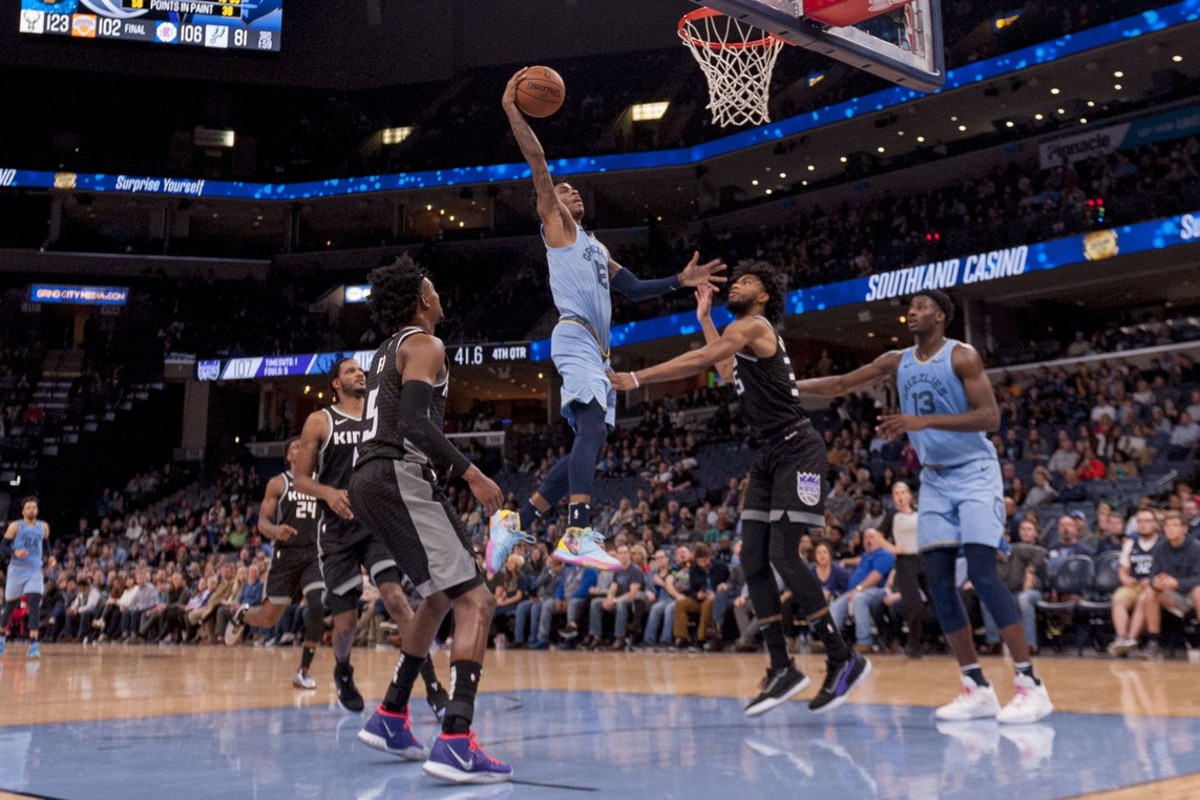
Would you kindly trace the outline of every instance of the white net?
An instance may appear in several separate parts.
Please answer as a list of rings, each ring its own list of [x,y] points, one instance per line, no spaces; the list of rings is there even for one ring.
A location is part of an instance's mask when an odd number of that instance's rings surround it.
[[[709,108],[714,123],[723,126],[759,125],[770,121],[768,106],[770,80],[783,40],[732,17],[707,9],[702,9],[685,16],[680,22],[678,33],[704,71],[709,91]]]

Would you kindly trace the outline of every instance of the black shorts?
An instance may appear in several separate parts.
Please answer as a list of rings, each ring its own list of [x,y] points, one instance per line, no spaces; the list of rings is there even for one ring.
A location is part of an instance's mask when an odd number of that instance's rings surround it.
[[[289,547],[277,545],[269,564],[265,582],[267,600],[278,605],[287,605],[296,601],[314,589],[325,589],[316,547]]]
[[[350,482],[350,499],[356,515],[386,546],[396,559],[402,572],[410,579],[423,598],[438,592],[450,592],[454,597],[482,581],[465,527],[450,505],[428,466],[402,460],[374,459],[357,467]]]
[[[362,590],[362,568],[366,568],[371,581],[377,583],[379,574],[396,566],[396,561],[387,550],[358,519],[346,520],[327,512],[322,519],[318,540],[320,568],[326,588],[331,594],[344,595],[351,591]]]
[[[827,450],[822,439],[810,422],[805,421],[763,441],[751,464],[742,519],[769,522],[787,521],[814,527],[824,527],[824,508],[827,491],[824,477],[828,467]]]

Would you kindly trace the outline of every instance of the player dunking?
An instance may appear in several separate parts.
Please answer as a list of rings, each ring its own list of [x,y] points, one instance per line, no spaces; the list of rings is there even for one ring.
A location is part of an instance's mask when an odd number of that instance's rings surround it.
[[[771,659],[759,693],[744,709],[747,716],[761,715],[801,692],[810,683],[789,657],[782,622],[780,596],[771,567],[780,575],[808,621],[812,633],[825,645],[828,661],[824,684],[808,706],[814,713],[835,709],[870,671],[870,660],[848,648],[832,621],[821,584],[799,555],[799,540],[807,529],[824,525],[826,447],[799,402],[794,373],[783,343],[773,326],[782,320],[786,285],[783,276],[772,266],[755,260],[738,263],[726,307],[736,319],[719,335],[710,317],[712,290],[706,283],[697,290],[697,314],[707,343],[704,347],[647,369],[611,375],[614,387],[625,392],[644,384],[664,382],[691,376],[710,365],[716,365],[725,381],[732,381],[741,400],[742,416],[759,437],[760,446],[752,463],[742,516],[742,563],[750,596]]]
[[[450,697],[440,735],[423,765],[425,773],[456,783],[489,783],[511,780],[512,768],[489,757],[471,731],[475,701],[495,601],[477,567],[466,529],[434,477],[452,473],[464,480],[490,516],[502,503],[501,490],[446,439],[442,431],[449,385],[449,370],[443,345],[432,333],[443,317],[440,299],[431,281],[407,255],[370,274],[372,311],[383,328],[393,334],[376,352],[367,383],[367,425],[350,485],[350,501],[357,514],[385,542],[424,599],[412,618],[402,625],[402,647],[391,687],[362,734],[379,740],[391,752],[416,761],[426,752],[411,732],[406,706],[419,668],[445,615],[453,608],[455,625],[451,657]]]
[[[899,390],[901,413],[883,416],[878,429],[885,435],[907,433],[922,463],[918,526],[918,542],[934,604],[947,642],[961,668],[962,694],[935,712],[938,719],[953,721],[992,717],[1003,723],[1025,724],[1039,721],[1053,710],[1046,688],[1035,675],[1016,600],[999,578],[995,554],[1003,539],[1005,511],[998,455],[985,433],[999,428],[999,408],[979,354],[972,346],[945,337],[945,329],[954,316],[954,303],[943,291],[931,290],[912,297],[906,320],[915,341],[913,348],[889,352],[849,374],[801,381],[796,386],[802,394],[835,397],[863,389],[893,377]],[[977,659],[971,627],[955,583],[955,564],[960,548],[966,555],[969,578],[978,596],[998,624],[1016,668],[1013,700],[1001,710],[994,688],[986,680]]]
[[[43,577],[44,543],[49,539],[49,524],[38,520],[39,504],[35,497],[26,497],[21,504],[21,519],[10,523],[0,544],[0,552],[9,551],[11,555],[5,589],[5,603],[0,621],[0,655],[4,652],[10,622],[22,596],[26,598],[28,613],[27,625],[30,641],[27,653],[28,658],[40,658],[39,640],[40,607],[44,586]]]
[[[333,615],[334,680],[339,704],[349,712],[361,712],[366,704],[354,683],[350,657],[358,614],[357,606],[362,590],[362,568],[378,588],[388,613],[400,627],[413,613],[401,587],[401,575],[394,560],[370,529],[359,522],[350,509],[347,491],[353,467],[356,448],[370,423],[363,415],[367,379],[359,363],[351,357],[337,361],[329,372],[329,385],[337,400],[333,406],[314,412],[306,419],[292,463],[295,490],[319,499],[322,515],[318,535],[319,562]],[[440,719],[445,706],[447,692],[439,685],[431,662],[423,665],[422,674],[427,688],[426,699]]]
[[[520,510],[519,523],[506,514],[492,518],[489,568],[498,572],[516,540],[530,538],[523,534],[537,516],[555,507],[564,496],[569,496],[569,517],[566,531],[552,554],[556,560],[611,570],[620,568],[620,562],[608,555],[600,545],[603,537],[592,529],[590,503],[596,464],[609,430],[615,425],[615,394],[606,376],[609,354],[612,288],[634,302],[660,296],[684,286],[695,287],[726,279],[714,275],[726,269],[718,260],[700,264],[698,252],[678,275],[656,280],[640,280],[612,259],[606,247],[580,226],[585,210],[579,192],[567,183],[554,184],[540,143],[516,105],[516,89],[527,70],[518,71],[507,84],[502,103],[517,142],[532,171],[543,240],[546,246],[551,290],[560,318],[551,336],[551,356],[563,382],[561,394],[562,413],[576,433],[569,457],[556,463],[540,487]]]
[[[308,608],[300,666],[293,679],[293,687],[313,690],[317,684],[310,674],[311,664],[324,633],[324,617],[322,597],[325,588],[318,560],[317,539],[320,517],[317,498],[297,491],[291,469],[301,445],[299,437],[288,442],[285,459],[290,469],[270,479],[267,484],[259,512],[258,530],[276,543],[266,580],[266,602],[259,606],[238,608],[230,622],[225,637],[227,645],[237,644],[246,625],[267,629],[275,625],[287,605],[303,597]]]

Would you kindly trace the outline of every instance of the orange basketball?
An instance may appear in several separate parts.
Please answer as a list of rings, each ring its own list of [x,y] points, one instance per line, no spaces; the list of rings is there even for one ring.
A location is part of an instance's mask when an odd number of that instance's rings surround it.
[[[526,115],[535,118],[543,118],[554,114],[562,105],[565,98],[565,86],[562,78],[555,70],[544,66],[535,66],[529,68],[526,74],[517,87],[516,94],[517,107]]]

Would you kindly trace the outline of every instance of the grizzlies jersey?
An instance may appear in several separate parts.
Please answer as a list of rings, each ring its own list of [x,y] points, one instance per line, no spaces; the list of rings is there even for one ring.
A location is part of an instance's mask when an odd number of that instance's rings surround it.
[[[807,414],[801,406],[793,369],[782,339],[777,335],[777,351],[770,358],[759,358],[744,352],[735,353],[733,370],[736,393],[741,398],[740,413],[748,425],[761,436],[770,436],[807,419]]]
[[[430,335],[421,328],[413,326],[403,329],[391,337],[377,350],[367,380],[367,429],[359,449],[356,465],[378,458],[409,461],[421,464],[429,464],[428,457],[400,434],[400,397],[402,386],[402,377],[396,366],[398,350],[406,339],[415,334]],[[434,426],[440,430],[444,427],[444,419],[449,387],[448,361],[444,367],[445,377],[435,385],[429,415]]]
[[[899,392],[901,411],[906,414],[921,416],[940,414],[954,415],[968,412],[970,408],[963,383],[953,371],[951,355],[959,342],[948,338],[942,348],[927,361],[922,362],[917,356],[916,345],[904,351],[897,373],[897,387]],[[960,432],[928,429],[908,434],[922,464],[949,467],[983,459],[997,460],[996,450],[983,432]]]
[[[38,521],[32,524],[27,524],[22,517],[18,522],[18,528],[12,544],[12,551],[23,550],[29,551],[25,557],[19,559],[13,556],[10,562],[12,568],[26,567],[40,570],[43,565],[43,543],[45,535],[45,523]]]
[[[356,449],[368,427],[366,419],[355,418],[333,407],[322,410],[327,417],[328,434],[320,450],[317,481],[323,485],[339,489],[347,489],[352,474]]]
[[[546,247],[551,290],[555,304],[560,316],[581,318],[591,325],[602,353],[607,354],[610,346],[610,329],[612,310],[609,275],[609,253],[605,246],[577,224],[575,241],[567,247]]]
[[[299,492],[295,488],[292,473],[286,470],[282,475],[284,482],[284,489],[277,506],[275,517],[272,521],[278,525],[289,525],[297,531],[296,535],[290,539],[276,543],[276,549],[301,549],[312,548],[316,546],[320,512],[316,498]]]
[[[1141,537],[1135,536],[1132,541],[1132,546],[1129,554],[1130,570],[1133,577],[1137,579],[1152,579],[1152,565],[1154,554],[1164,540],[1162,537],[1156,537],[1153,545],[1149,547],[1143,547]]]

